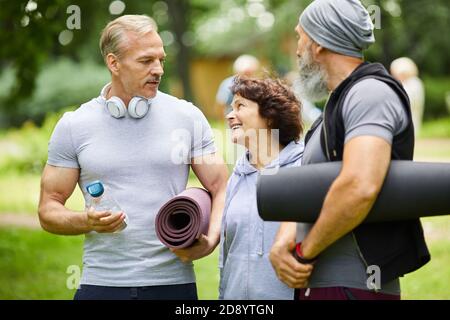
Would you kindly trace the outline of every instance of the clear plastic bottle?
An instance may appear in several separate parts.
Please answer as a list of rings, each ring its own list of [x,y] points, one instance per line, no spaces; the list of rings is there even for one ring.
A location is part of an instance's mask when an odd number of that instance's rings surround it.
[[[116,200],[112,197],[101,181],[97,180],[90,183],[85,187],[87,191],[91,197],[90,201],[88,205],[88,208],[92,207],[95,211],[109,211],[113,214],[117,213],[122,211]],[[128,224],[128,217],[125,213],[125,218],[123,222],[121,227],[115,232],[120,232],[126,228]]]

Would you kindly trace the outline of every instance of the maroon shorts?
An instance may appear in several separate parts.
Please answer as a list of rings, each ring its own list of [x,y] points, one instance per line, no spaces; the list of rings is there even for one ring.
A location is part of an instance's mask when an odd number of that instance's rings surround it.
[[[400,300],[400,295],[387,294],[366,290],[352,288],[342,287],[327,287],[323,288],[297,289],[295,291],[295,300]]]

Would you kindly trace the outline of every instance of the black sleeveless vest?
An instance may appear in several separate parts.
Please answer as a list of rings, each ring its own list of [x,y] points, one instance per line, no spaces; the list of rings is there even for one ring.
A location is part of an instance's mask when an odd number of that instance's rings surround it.
[[[352,233],[360,254],[366,266],[373,265],[379,266],[381,271],[381,282],[385,283],[421,267],[430,260],[430,255],[424,239],[422,226],[419,219],[405,221],[364,224],[354,229]],[[412,160],[414,149],[414,130],[412,122],[409,99],[401,84],[392,77],[380,63],[365,63],[356,68],[351,75],[339,85],[329,98],[322,116],[315,121],[305,138],[306,148],[310,138],[319,125],[323,122],[320,139],[322,149],[329,161],[342,161],[345,135],[345,130],[342,115],[343,104],[350,89],[357,83],[365,79],[376,79],[385,83],[398,95],[407,114],[409,123],[406,129],[393,138],[391,160]]]

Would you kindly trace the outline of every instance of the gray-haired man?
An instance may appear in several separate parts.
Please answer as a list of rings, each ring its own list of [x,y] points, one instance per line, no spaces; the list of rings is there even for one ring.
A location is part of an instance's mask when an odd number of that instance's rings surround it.
[[[227,177],[227,169],[221,158],[217,155],[210,126],[201,111],[192,104],[158,91],[163,69],[165,54],[162,42],[151,19],[142,15],[125,15],[109,23],[104,29],[100,42],[101,51],[111,75],[111,83],[105,86],[99,96],[80,106],[76,111],[67,113],[59,121],[50,139],[48,161],[42,176],[39,216],[43,228],[52,233],[66,235],[85,234],[85,239],[81,287],[76,294],[75,299],[196,299],[197,295],[192,260],[200,258],[211,253],[219,241],[221,220]],[[158,210],[165,202],[186,188],[190,165],[201,182],[212,194],[213,204],[208,235],[203,235],[194,246],[172,252],[161,243],[156,236],[154,222]],[[124,217],[123,213],[97,212],[90,210],[86,212],[77,212],[67,209],[64,205],[78,183],[87,201],[89,196],[85,190],[86,185],[93,180],[100,180],[110,187],[109,191],[130,219],[127,228],[119,233],[113,233],[121,227]],[[180,141],[172,136],[174,132],[184,132],[183,149],[188,150],[187,161],[182,163],[172,157],[176,148],[180,148]]]

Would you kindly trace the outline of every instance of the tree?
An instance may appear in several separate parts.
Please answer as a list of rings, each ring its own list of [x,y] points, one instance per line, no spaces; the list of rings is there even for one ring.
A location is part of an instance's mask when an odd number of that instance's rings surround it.
[[[160,31],[165,35],[173,36],[173,44],[167,43],[168,59],[165,69],[165,87],[168,78],[179,78],[183,86],[184,98],[194,100],[190,86],[189,65],[190,59],[196,56],[223,57],[234,57],[244,53],[251,53],[265,58],[277,69],[286,71],[294,67],[294,51],[281,49],[285,41],[295,39],[294,28],[301,11],[311,0],[288,1],[282,0],[224,0],[220,1],[200,0],[127,0],[124,14],[147,14],[155,18]],[[76,61],[95,61],[103,64],[98,47],[99,33],[106,23],[116,17],[109,12],[110,1],[72,0],[0,0],[0,73],[12,66],[15,73],[14,85],[6,97],[0,93],[0,112],[9,117],[9,124],[20,125],[25,119],[19,114],[18,105],[33,95],[36,78],[45,64],[59,57],[68,57]],[[448,0],[434,0],[432,6],[427,0],[362,0],[366,6],[376,5],[381,8],[381,29],[374,31],[378,42],[367,51],[367,60],[380,61],[386,66],[394,59],[400,56],[408,56],[416,61],[422,74],[448,76],[450,61],[447,56],[450,49],[450,37],[446,36],[450,27],[450,11]],[[63,30],[67,28],[67,9],[71,4],[81,8],[81,30],[71,30],[74,39],[64,47],[58,40]]]
[[[17,106],[31,97],[35,89],[36,79],[42,67],[53,59],[60,57],[67,57],[76,61],[83,61],[88,60],[103,63],[98,47],[98,38],[101,31],[108,21],[116,17],[109,12],[109,6],[112,1],[70,0],[20,0],[16,1],[0,0],[0,40],[4,45],[0,47],[0,58],[1,72],[9,67],[15,71],[15,81],[13,87],[0,104],[3,117],[8,116],[6,122],[12,125],[19,125],[26,119],[18,110]],[[165,81],[161,85],[166,87],[167,77],[180,78],[183,86],[184,98],[193,100],[192,91],[190,87],[189,64],[193,43],[189,41],[189,35],[193,34],[193,21],[206,12],[217,7],[220,2],[214,2],[203,0],[176,0],[154,1],[127,0],[124,14],[146,14],[153,17],[157,23],[160,31],[175,35],[173,44],[169,44],[166,49],[170,54],[165,69]],[[73,38],[71,42],[63,46],[58,40],[62,31],[72,24],[70,6],[78,6],[81,14],[81,30],[69,30]],[[163,11],[168,8],[168,12]]]
[[[0,104],[0,108],[8,117],[11,124],[19,125],[23,119],[18,114],[17,106],[20,102],[29,98],[34,93],[36,78],[45,62],[57,56],[69,56],[74,59],[78,58],[75,48],[83,43],[89,36],[88,32],[73,31],[77,35],[69,46],[63,47],[58,41],[59,34],[65,29],[68,16],[66,10],[73,2],[69,0],[41,0],[37,2],[30,0],[11,1],[4,0],[0,1],[0,44],[0,64],[4,71],[8,65],[15,71],[15,82],[9,93]],[[99,6],[91,0],[81,0],[76,3],[83,12],[91,12],[98,10]],[[86,15],[83,19],[83,30],[91,29],[95,21],[94,16]]]

